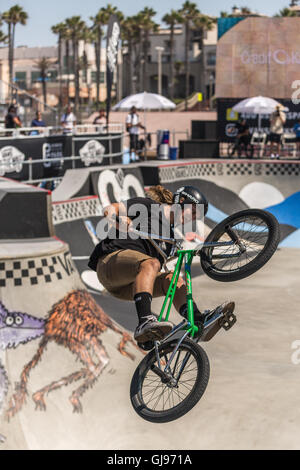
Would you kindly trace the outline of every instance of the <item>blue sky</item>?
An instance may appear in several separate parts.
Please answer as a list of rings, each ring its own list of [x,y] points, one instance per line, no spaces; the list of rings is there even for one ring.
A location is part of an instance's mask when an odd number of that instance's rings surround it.
[[[51,45],[55,44],[56,40],[55,36],[50,31],[51,26],[63,20],[67,17],[75,15],[80,15],[86,20],[97,12],[102,6],[106,6],[107,3],[111,3],[119,8],[127,15],[131,15],[142,9],[146,6],[154,8],[158,14],[156,19],[159,23],[162,16],[171,9],[178,9],[183,4],[183,0],[150,0],[144,1],[122,0],[112,0],[100,2],[97,0],[1,0],[0,5],[0,13],[18,3],[26,10],[30,17],[27,26],[19,26],[17,29],[16,41],[17,45],[42,46]],[[231,0],[214,0],[210,3],[202,0],[196,2],[200,10],[204,13],[217,16],[221,10],[225,10],[230,11],[233,4],[242,5],[251,5],[252,10],[269,15],[273,15],[281,9],[289,4],[289,0],[275,0],[271,1],[251,0],[251,2]]]

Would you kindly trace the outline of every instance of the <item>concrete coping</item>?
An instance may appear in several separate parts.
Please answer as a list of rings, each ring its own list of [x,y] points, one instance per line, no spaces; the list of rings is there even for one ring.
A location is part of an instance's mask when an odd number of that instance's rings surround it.
[[[1,240],[0,247],[0,259],[2,260],[13,259],[32,258],[44,256],[49,256],[56,253],[64,251],[68,246],[67,244],[58,239],[52,238],[47,238],[43,239],[5,240]]]

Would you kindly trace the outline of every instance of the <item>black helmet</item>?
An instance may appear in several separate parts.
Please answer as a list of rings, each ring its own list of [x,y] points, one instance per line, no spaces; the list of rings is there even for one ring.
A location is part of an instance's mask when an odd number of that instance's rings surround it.
[[[208,211],[208,207],[209,205],[207,200],[203,193],[200,192],[197,188],[190,186],[186,186],[179,189],[178,189],[174,195],[173,203],[182,205],[182,206],[186,204],[200,204],[204,205],[204,215],[206,215]]]

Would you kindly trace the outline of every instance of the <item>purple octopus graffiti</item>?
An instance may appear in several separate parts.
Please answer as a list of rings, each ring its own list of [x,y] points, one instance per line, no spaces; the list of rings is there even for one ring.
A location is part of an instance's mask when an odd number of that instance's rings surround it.
[[[43,320],[24,313],[13,311],[8,311],[0,301],[0,350],[14,349],[22,344],[26,344],[31,341],[42,336],[44,333],[45,321]],[[8,391],[9,382],[7,373],[0,361],[0,412],[2,411]],[[0,434],[0,443],[5,442],[5,437]]]

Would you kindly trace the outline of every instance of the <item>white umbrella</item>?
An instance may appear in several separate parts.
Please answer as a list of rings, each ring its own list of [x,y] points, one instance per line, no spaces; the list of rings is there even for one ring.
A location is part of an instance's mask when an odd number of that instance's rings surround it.
[[[261,126],[261,115],[266,114],[271,114],[275,111],[278,106],[284,111],[289,111],[287,107],[286,109],[282,104],[275,100],[268,97],[259,96],[255,97],[248,98],[242,101],[233,107],[233,110],[239,113],[250,114],[257,114],[259,117],[259,130]]]
[[[161,95],[150,93],[144,92],[138,94],[127,97],[122,100],[117,104],[113,107],[113,111],[124,110],[130,110],[133,106],[141,110],[160,110],[175,109],[176,105],[171,101],[165,97]]]

